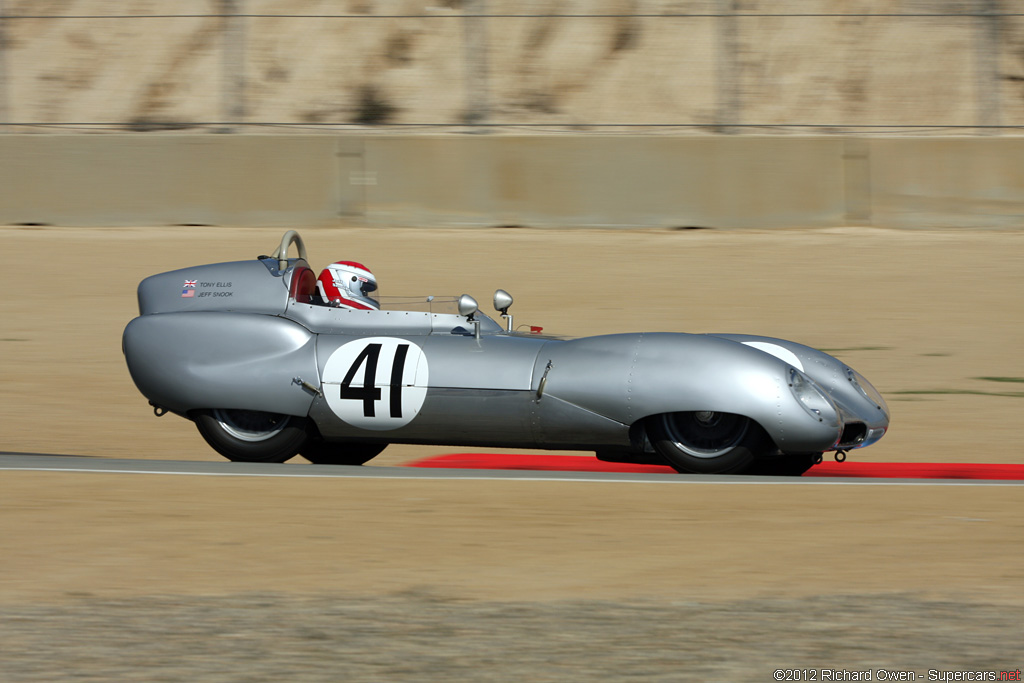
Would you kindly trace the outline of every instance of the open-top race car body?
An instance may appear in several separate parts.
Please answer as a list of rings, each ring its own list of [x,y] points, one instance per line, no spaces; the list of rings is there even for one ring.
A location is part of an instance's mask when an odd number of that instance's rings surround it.
[[[731,334],[635,333],[564,339],[514,331],[508,309],[512,297],[498,289],[494,303],[505,325],[481,313],[469,295],[446,300],[452,312],[436,310],[446,301],[426,296],[420,310],[336,308],[321,298],[300,237],[289,230],[274,255],[251,260],[195,266],[146,278],[138,288],[140,314],[124,330],[123,348],[133,381],[159,414],[169,411],[193,420],[208,443],[227,458],[240,461],[283,462],[298,454],[321,464],[363,464],[391,443],[594,451],[604,460],[669,464],[681,472],[801,474],[830,450],[839,454],[877,442],[886,432],[890,413],[880,394],[859,374],[829,354],[781,339]],[[290,245],[298,246],[299,258],[288,258]]]

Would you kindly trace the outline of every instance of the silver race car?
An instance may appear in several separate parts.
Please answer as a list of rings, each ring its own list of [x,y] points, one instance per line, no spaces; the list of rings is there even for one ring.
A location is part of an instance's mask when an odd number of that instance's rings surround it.
[[[812,348],[780,339],[734,334],[636,333],[568,339],[516,332],[508,310],[513,298],[499,289],[493,299],[503,324],[482,313],[473,297],[426,298],[401,306],[380,308],[367,271],[351,263],[354,300],[331,297],[332,283],[345,288],[337,273],[325,281],[310,269],[301,237],[289,230],[272,256],[186,268],[148,277],[138,287],[140,313],[124,331],[123,348],[132,379],[159,416],[169,411],[194,421],[205,440],[221,454],[235,461],[284,462],[299,453],[315,464],[361,465],[392,443],[594,451],[602,461],[667,464],[685,473],[801,474],[832,450],[843,460],[847,450],[875,444],[889,428],[889,410],[884,400],[866,379],[838,359]],[[287,256],[293,244],[300,256]]]

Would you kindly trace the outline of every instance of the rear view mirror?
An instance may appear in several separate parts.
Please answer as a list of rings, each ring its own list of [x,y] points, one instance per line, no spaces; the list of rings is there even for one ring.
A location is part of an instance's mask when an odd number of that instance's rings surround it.
[[[495,310],[499,312],[503,315],[507,315],[508,308],[513,304],[513,298],[509,293],[502,289],[498,289],[494,294],[493,302]]]
[[[458,304],[458,310],[459,314],[465,316],[471,320],[473,315],[479,310],[478,302],[471,296],[467,294],[464,294],[459,297]]]

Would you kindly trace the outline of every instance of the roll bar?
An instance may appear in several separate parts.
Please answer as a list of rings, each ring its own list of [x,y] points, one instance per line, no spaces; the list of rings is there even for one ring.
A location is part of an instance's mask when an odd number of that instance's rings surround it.
[[[281,241],[277,249],[273,252],[272,257],[278,259],[279,270],[283,271],[287,268],[288,262],[287,251],[290,244],[295,243],[298,248],[299,258],[308,261],[307,254],[304,242],[299,234],[294,230],[288,230],[282,237]]]

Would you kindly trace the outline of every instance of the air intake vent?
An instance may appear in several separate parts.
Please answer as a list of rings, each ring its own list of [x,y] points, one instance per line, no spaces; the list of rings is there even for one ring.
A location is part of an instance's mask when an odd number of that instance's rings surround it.
[[[864,441],[867,433],[867,428],[865,424],[861,423],[849,423],[844,427],[838,447],[850,447],[858,445]]]

